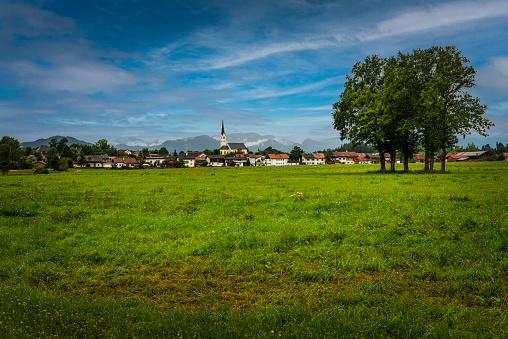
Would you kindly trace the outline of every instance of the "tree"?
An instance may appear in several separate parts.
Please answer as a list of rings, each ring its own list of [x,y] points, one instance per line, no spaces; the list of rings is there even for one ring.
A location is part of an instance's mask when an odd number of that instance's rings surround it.
[[[330,163],[332,158],[334,155],[334,154],[332,149],[329,148],[323,151],[323,152],[325,156],[325,161],[326,163]]]
[[[49,145],[50,147],[54,147],[57,148],[58,142],[59,141],[55,138],[54,138],[50,140]]]
[[[347,75],[344,90],[340,96],[340,100],[333,104],[333,127],[339,131],[341,140],[347,139],[354,145],[362,143],[373,144],[377,149],[380,156],[381,170],[385,171],[385,159],[384,154],[388,147],[385,140],[385,134],[383,116],[383,108],[380,93],[383,83],[383,70],[386,63],[386,60],[376,55],[369,56],[362,62],[357,62],[352,69],[353,76]]]
[[[72,159],[71,158],[63,157],[58,160],[58,168],[55,170],[62,171],[67,171],[70,165],[69,165],[72,161]]]
[[[58,170],[59,166],[59,158],[58,156],[56,147],[50,147],[46,153],[46,161],[49,167],[55,169],[53,170]]]
[[[107,140],[105,139],[100,139],[92,146],[93,152],[93,154],[100,155],[106,154],[111,156],[116,155],[117,155],[117,151],[115,147],[111,145],[109,145]]]
[[[25,147],[25,148],[23,152],[23,155],[28,156],[33,154],[33,149],[29,146]]]
[[[64,147],[69,147],[66,145],[68,141],[68,139],[64,137],[62,138],[61,138],[56,146],[58,153],[62,153],[62,152],[64,149]]]
[[[159,154],[169,154],[169,151],[165,148],[167,147],[163,147],[159,150]]]
[[[86,157],[84,152],[83,152],[81,153],[80,154],[80,158],[78,160],[78,164],[80,167],[84,167],[88,164],[87,163]]]
[[[36,157],[34,156],[36,155],[30,155],[26,158],[25,162],[32,166],[38,161]]]
[[[338,102],[333,105],[333,127],[339,131],[341,140],[348,139],[353,146],[362,143],[374,145],[380,154],[381,170],[385,170],[384,153],[389,151],[392,160],[391,169],[395,168],[396,151],[401,150],[404,156],[404,169],[408,170],[408,162],[415,150],[421,145],[425,151],[425,170],[433,170],[434,154],[441,150],[441,171],[445,171],[445,162],[446,150],[454,146],[458,140],[457,136],[469,134],[473,130],[486,137],[486,132],[493,124],[483,117],[486,107],[468,93],[466,89],[474,87],[474,76],[476,72],[473,67],[466,65],[469,61],[453,46],[413,50],[413,54],[404,54],[399,52],[397,56],[384,59],[377,56],[369,56],[362,62],[356,63],[352,70],[352,76],[348,75]]]
[[[15,166],[21,158],[22,154],[18,140],[14,138],[7,136],[3,136],[0,142],[0,169],[2,172],[2,174],[7,174],[9,170]]]
[[[304,150],[297,146],[294,146],[289,155],[290,159],[293,161],[299,161],[299,160],[301,156],[304,152],[302,151]]]
[[[442,150],[441,159],[441,171],[445,171],[446,150],[456,144],[458,135],[470,134],[472,130],[483,136],[487,136],[486,130],[495,125],[482,116],[488,106],[480,104],[479,98],[473,98],[466,90],[475,86],[474,78],[476,71],[472,66],[468,66],[469,61],[455,46],[438,47],[434,46],[424,51],[426,61],[430,59],[430,76],[425,84],[421,94],[425,117],[429,125],[428,135],[433,148]]]

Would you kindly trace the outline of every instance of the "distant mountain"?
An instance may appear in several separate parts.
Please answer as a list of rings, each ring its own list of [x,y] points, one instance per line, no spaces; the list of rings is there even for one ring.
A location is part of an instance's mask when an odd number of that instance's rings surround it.
[[[150,149],[159,149],[162,147],[166,147],[166,149],[172,153],[175,149],[177,152],[184,151],[202,151],[206,149],[212,150],[220,147],[219,140],[210,137],[206,135],[201,135],[201,136],[172,140],[168,140],[162,143],[156,145],[147,143],[141,143],[137,145],[127,144],[126,143],[120,144],[116,144],[115,147],[119,149],[141,150],[146,147]]]
[[[37,148],[41,146],[42,145],[47,145],[49,146],[50,141],[53,139],[57,139],[57,141],[61,141],[59,140],[63,138],[63,136],[54,136],[44,139],[41,138],[31,142],[24,142],[20,143],[21,146],[26,147]],[[68,139],[67,145],[70,145],[74,143],[92,145],[92,143],[76,139],[76,138],[68,136],[64,137]]]
[[[336,138],[321,140],[306,139],[301,143],[294,142],[290,140],[276,137],[272,135],[260,135],[256,133],[232,133],[227,135],[227,141],[235,143],[243,143],[252,151],[263,150],[269,147],[288,153],[296,146],[300,147],[306,152],[310,152],[338,147],[341,143],[340,139]],[[220,147],[220,141],[216,138],[205,135],[199,136],[173,140],[169,140],[162,142],[158,140],[147,141],[132,137],[117,139],[113,142],[114,146],[118,149],[142,150],[143,148],[158,149],[165,147],[169,152],[178,151],[202,151],[206,149],[214,150]],[[39,139],[35,141],[21,143],[21,146],[36,148],[42,145],[49,145],[51,139],[61,140],[62,136],[54,136],[46,139]],[[67,136],[69,146],[74,143],[92,145],[91,143]]]

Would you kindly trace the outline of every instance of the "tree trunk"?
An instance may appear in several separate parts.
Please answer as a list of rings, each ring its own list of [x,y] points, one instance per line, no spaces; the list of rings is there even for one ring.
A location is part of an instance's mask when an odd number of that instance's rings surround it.
[[[381,168],[380,171],[386,171],[385,161],[385,157],[384,152],[379,152]]]
[[[427,148],[425,150],[424,170],[426,172],[430,171],[429,170],[429,152]]]
[[[430,172],[433,172],[434,168],[434,164],[435,152],[433,151],[431,151],[430,156],[430,160],[429,158],[430,164]]]
[[[446,156],[446,149],[444,149],[442,150],[441,161],[441,172],[445,172]]]
[[[409,161],[409,155],[407,154],[403,154],[403,161],[404,171],[408,171],[409,169],[409,165],[408,167]]]
[[[394,171],[395,171],[395,167],[397,151],[395,150],[393,150],[391,154],[391,170]]]

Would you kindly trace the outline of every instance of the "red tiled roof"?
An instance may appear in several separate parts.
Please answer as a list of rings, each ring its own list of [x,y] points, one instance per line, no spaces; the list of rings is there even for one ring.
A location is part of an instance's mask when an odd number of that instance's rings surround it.
[[[267,158],[272,159],[289,159],[289,155],[287,154],[269,154],[268,153]]]
[[[354,157],[354,158],[358,157],[358,153],[354,152],[334,152],[334,156],[337,157]],[[365,154],[364,155],[365,157]]]

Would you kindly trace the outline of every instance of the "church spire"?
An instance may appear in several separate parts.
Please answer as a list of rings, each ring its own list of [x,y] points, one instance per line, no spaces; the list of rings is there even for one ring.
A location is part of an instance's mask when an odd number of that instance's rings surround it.
[[[227,147],[226,136],[224,129],[224,124],[222,120],[222,129],[220,139],[220,144],[221,148],[223,147]]]

